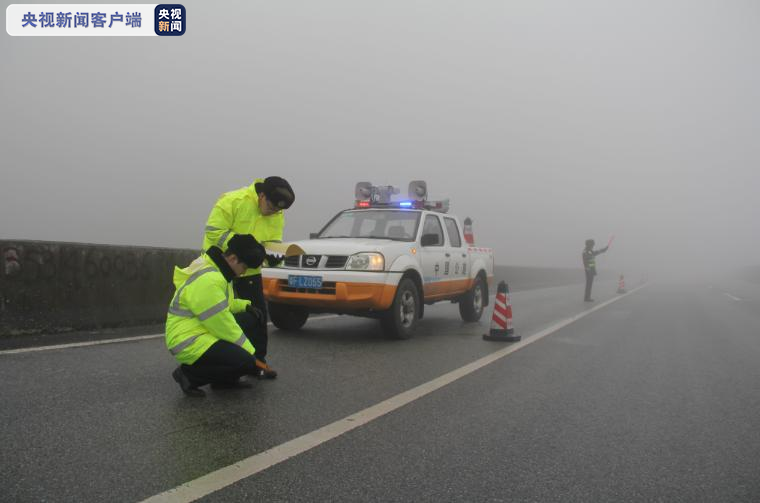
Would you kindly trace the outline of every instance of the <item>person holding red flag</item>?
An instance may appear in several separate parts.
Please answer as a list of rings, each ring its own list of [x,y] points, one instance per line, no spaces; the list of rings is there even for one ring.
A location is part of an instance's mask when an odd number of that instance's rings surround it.
[[[593,281],[596,274],[596,266],[595,257],[598,255],[607,251],[612,241],[611,237],[607,246],[598,250],[594,250],[595,241],[592,239],[587,239],[585,243],[585,248],[582,253],[582,259],[585,271],[586,281],[584,302],[592,302],[595,300],[591,298],[591,293]]]

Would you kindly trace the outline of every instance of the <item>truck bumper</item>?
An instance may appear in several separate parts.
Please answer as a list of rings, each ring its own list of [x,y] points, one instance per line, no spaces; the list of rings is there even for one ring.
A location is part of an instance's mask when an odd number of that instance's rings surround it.
[[[386,272],[376,273],[352,271],[331,271],[317,270],[311,271],[281,268],[264,268],[262,272],[264,294],[268,301],[317,308],[321,310],[340,312],[363,311],[377,311],[389,309],[393,301],[402,273]],[[296,289],[288,286],[288,275],[321,276],[323,286],[319,289]]]

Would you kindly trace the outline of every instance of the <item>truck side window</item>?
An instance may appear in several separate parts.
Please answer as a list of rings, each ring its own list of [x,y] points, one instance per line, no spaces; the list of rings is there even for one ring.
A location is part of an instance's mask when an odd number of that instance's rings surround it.
[[[429,244],[432,246],[443,246],[444,242],[443,228],[442,227],[439,218],[435,215],[428,214],[425,218],[423,229],[423,236],[427,234],[431,234],[436,235],[438,239],[435,243]]]
[[[448,234],[451,247],[461,247],[461,240],[459,231],[458,226],[456,220],[452,218],[444,217],[444,220]]]

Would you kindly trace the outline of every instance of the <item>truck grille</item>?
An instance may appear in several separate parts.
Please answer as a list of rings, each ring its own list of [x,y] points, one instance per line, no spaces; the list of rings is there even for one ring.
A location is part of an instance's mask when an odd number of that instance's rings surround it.
[[[284,292],[313,294],[332,295],[336,295],[336,282],[323,282],[322,288],[318,289],[300,288],[295,288],[288,286],[288,281],[284,279],[280,279],[280,289]]]
[[[293,256],[285,257],[284,264],[287,267],[298,267],[300,263],[300,256],[296,255]]]
[[[301,268],[318,268],[321,259],[321,255],[303,255],[301,259]]]
[[[284,261],[285,267],[298,268],[318,268],[322,262],[322,255],[304,255],[302,256],[294,256],[286,257]],[[340,255],[330,255],[325,257],[326,259],[322,268],[335,269],[343,268],[347,262],[348,256]],[[309,265],[306,261],[311,258],[312,265]]]
[[[348,258],[347,256],[328,256],[325,266],[327,268],[340,268],[344,267],[346,262]]]

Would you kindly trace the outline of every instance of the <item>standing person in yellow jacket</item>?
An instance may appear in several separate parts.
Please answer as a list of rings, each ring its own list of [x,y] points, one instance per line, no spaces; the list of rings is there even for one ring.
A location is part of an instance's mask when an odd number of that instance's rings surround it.
[[[293,189],[285,179],[275,176],[271,176],[264,179],[256,179],[252,185],[224,194],[219,198],[211,211],[206,223],[203,250],[215,245],[225,251],[230,240],[233,236],[241,234],[251,234],[262,244],[282,241],[284,222],[283,210],[288,209],[295,200]],[[241,277],[234,280],[233,284],[235,293],[238,298],[249,300],[263,315],[259,319],[247,313],[236,314],[235,318],[246,335],[257,349],[257,357],[262,363],[266,363],[268,340],[267,322],[268,318],[260,267],[251,268]],[[267,365],[259,373],[259,378],[274,378],[278,374]],[[269,266],[275,266],[282,261],[282,257],[267,254],[266,259]]]
[[[251,268],[259,267],[265,258],[265,249],[251,235],[236,235],[228,241],[226,253],[214,245],[186,268],[175,267],[173,279],[176,289],[168,310],[165,341],[168,349],[181,364],[172,374],[185,394],[192,396],[203,396],[204,392],[198,388],[206,384],[224,387],[247,387],[238,379],[245,375],[258,375],[261,366],[254,354],[256,350],[235,320],[235,314],[246,313],[254,317],[262,316],[249,300],[234,298],[231,282]]]

